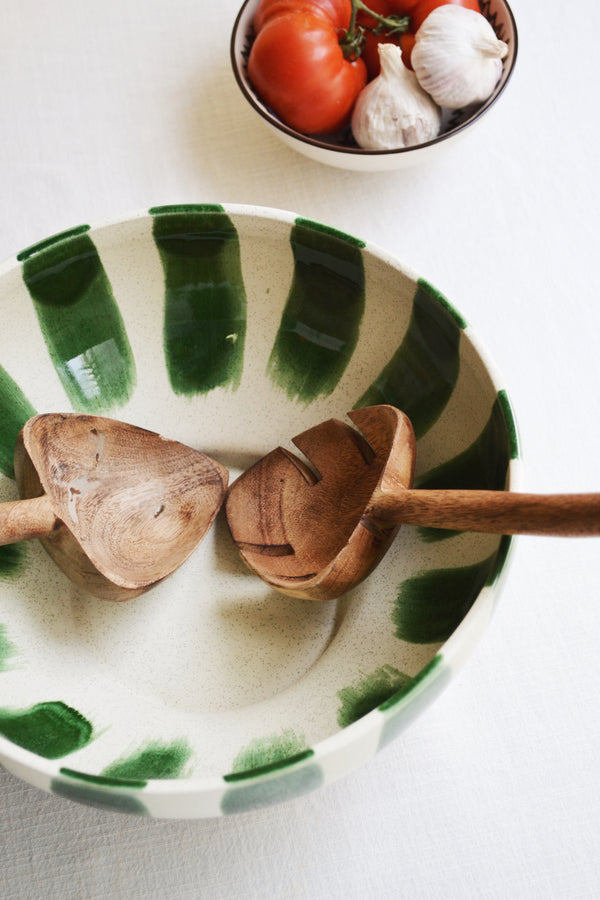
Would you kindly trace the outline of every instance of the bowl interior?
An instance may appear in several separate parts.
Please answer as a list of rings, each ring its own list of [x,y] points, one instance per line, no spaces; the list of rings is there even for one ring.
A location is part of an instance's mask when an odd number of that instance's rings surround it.
[[[11,458],[18,429],[35,412],[77,411],[109,415],[204,450],[229,468],[232,479],[264,454],[314,424],[357,407],[386,401],[405,410],[412,418],[418,440],[417,485],[503,488],[513,483],[517,447],[510,403],[461,316],[436,290],[381,251],[357,239],[284,212],[237,206],[168,206],[92,228],[82,226],[31,247],[0,269],[0,472],[0,501],[17,499]],[[479,633],[463,630],[478,607],[485,623],[509,542],[497,538],[405,527],[374,575],[340,601],[321,604],[282,598],[249,572],[240,561],[221,513],[205,540],[177,572],[149,593],[123,604],[96,600],[72,585],[37,541],[0,547],[0,761],[37,786],[86,801],[168,816],[216,815],[258,803],[243,779],[266,771],[274,788],[260,795],[261,804],[316,786],[368,759],[392,732],[397,708],[417,708],[419,675],[444,657],[446,646],[469,646]],[[300,783],[289,779],[285,761],[304,773]]]
[[[259,0],[246,0],[240,10],[233,28],[230,51],[233,71],[239,87],[248,102],[280,139],[304,155],[334,166],[359,170],[390,170],[423,161],[436,154],[450,138],[460,135],[471,125],[478,121],[495,102],[504,90],[513,72],[517,53],[517,30],[513,13],[505,0],[480,0],[481,13],[487,18],[499,38],[508,44],[508,53],[503,62],[502,75],[493,93],[485,103],[454,111],[443,111],[442,130],[436,138],[423,144],[391,151],[387,150],[373,151],[357,147],[349,128],[340,133],[323,136],[304,135],[285,124],[264,104],[253,88],[247,73],[247,60],[254,37],[252,22]]]

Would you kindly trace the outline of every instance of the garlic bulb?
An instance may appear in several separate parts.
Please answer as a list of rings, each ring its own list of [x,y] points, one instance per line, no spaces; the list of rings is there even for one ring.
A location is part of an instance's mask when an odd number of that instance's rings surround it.
[[[501,76],[503,59],[509,50],[507,44],[497,38],[490,24],[484,16],[476,11],[452,4],[446,4],[437,8],[430,13],[418,30],[411,56],[411,64],[422,88],[430,94],[438,105],[447,109],[458,109],[487,99],[492,93]]]
[[[381,150],[397,149],[422,143],[436,137],[440,128],[441,115],[437,106],[420,87],[414,74],[403,65],[400,46],[390,43],[381,43],[378,48],[380,61],[380,74],[361,91],[355,104],[351,122],[351,128],[356,141],[362,149]]]

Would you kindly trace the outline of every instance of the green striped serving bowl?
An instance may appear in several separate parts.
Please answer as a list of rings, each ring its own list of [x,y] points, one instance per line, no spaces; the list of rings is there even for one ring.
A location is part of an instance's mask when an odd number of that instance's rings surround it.
[[[287,599],[274,592],[242,565],[221,513],[205,540],[177,572],[145,595],[121,604],[95,599],[73,586],[37,541],[0,547],[0,762],[11,772],[43,790],[90,805],[158,817],[214,817],[288,800],[348,773],[367,762],[440,693],[469,654],[491,617],[511,539],[404,526],[381,565],[361,586],[334,603]],[[0,501],[17,499],[12,453],[19,428],[34,413],[74,411],[114,416],[205,451],[229,468],[232,480],[265,453],[309,427],[359,406],[389,402],[410,414],[418,440],[417,486],[515,488],[520,464],[514,417],[504,386],[465,319],[441,293],[376,246],[322,224],[281,211],[248,206],[195,204],[153,208],[125,218],[76,227],[23,250],[0,267]]]

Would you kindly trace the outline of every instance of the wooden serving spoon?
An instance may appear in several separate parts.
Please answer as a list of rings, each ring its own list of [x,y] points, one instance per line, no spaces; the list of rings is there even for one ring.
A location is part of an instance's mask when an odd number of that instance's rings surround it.
[[[600,494],[533,495],[491,490],[412,490],[415,460],[415,438],[409,418],[394,407],[383,405],[355,410],[347,414],[360,431],[333,418],[303,432],[292,440],[309,462],[280,447],[265,456],[231,485],[226,502],[227,521],[234,541],[247,566],[274,588],[289,596],[320,600],[337,598],[367,577],[388,549],[401,523],[498,534],[536,534],[569,536],[600,535]]]
[[[15,452],[15,474],[22,500],[0,504],[0,545],[38,537],[59,567],[82,589],[102,599],[124,600],[139,596],[169,575],[187,559],[212,524],[225,497],[229,472],[205,454],[146,430],[108,418],[73,414],[44,414],[28,420],[18,435]]]

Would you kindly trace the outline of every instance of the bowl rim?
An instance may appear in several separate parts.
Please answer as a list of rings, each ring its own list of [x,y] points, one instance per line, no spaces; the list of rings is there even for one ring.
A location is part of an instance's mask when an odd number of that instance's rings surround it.
[[[230,62],[236,82],[245,98],[266,123],[281,132],[289,138],[321,151],[348,156],[367,158],[374,158],[400,156],[419,150],[435,147],[456,136],[475,123],[492,107],[503,93],[514,72],[518,53],[518,35],[516,21],[511,8],[506,0],[498,0],[506,10],[513,32],[511,44],[512,58],[504,80],[494,93],[484,104],[480,106],[462,123],[428,141],[416,145],[389,150],[371,150],[358,147],[334,145],[318,137],[304,134],[287,125],[258,100],[254,91],[250,89],[248,80],[241,74],[236,51],[239,29],[247,7],[256,0],[244,0],[234,22],[230,40]]]
[[[421,693],[441,681],[443,690],[471,655],[489,622],[489,604],[495,606],[513,556],[517,538],[511,535],[493,581],[482,588],[464,618],[448,638],[439,646],[434,657],[442,664],[435,665],[424,681],[417,684],[400,701],[400,707],[411,706]],[[364,736],[372,736],[381,730],[385,718],[378,706],[357,720],[311,745],[309,755],[300,754],[296,763],[292,757],[260,774],[271,782],[289,771],[288,765],[296,771],[308,766],[325,764],[323,786],[359,769],[378,754],[382,745],[373,745],[368,753],[358,750],[355,756],[352,751]],[[147,778],[142,791],[127,779],[117,779],[106,785],[93,784],[105,795],[134,796],[151,801],[179,803],[184,796],[189,800],[185,813],[174,809],[167,812],[149,813],[150,817],[190,819],[219,816],[217,812],[203,812],[203,805],[209,796],[220,800],[229,787],[223,775],[200,776],[173,778]],[[125,227],[136,221],[152,218],[152,210],[161,209],[174,213],[199,206],[211,206],[237,217],[266,219],[288,225],[305,216],[275,207],[230,202],[201,204],[190,202],[150,206],[98,218],[85,225],[68,228],[33,243],[31,247],[51,241],[69,241],[81,226],[90,235],[106,229]],[[0,765],[19,778],[46,791],[52,790],[41,783],[44,777],[51,782],[61,777],[62,759],[48,759],[28,750],[0,734]],[[505,392],[515,434],[517,451],[508,466],[506,490],[519,489],[522,479],[521,442],[510,393],[504,387],[506,380],[497,368],[482,340],[467,322],[462,333],[482,363],[494,388]],[[361,239],[362,250],[416,280],[419,275],[390,251],[367,239]],[[16,253],[0,262],[0,279],[21,266],[20,253]],[[80,784],[99,777],[79,769]],[[271,805],[289,801],[284,797],[267,803]],[[431,701],[416,711],[418,716],[431,705]],[[400,727],[401,732],[410,724],[410,718]],[[259,770],[248,770],[249,779]],[[347,763],[335,763],[347,757]],[[194,802],[194,812],[189,811]]]

